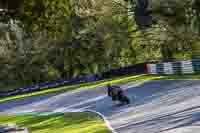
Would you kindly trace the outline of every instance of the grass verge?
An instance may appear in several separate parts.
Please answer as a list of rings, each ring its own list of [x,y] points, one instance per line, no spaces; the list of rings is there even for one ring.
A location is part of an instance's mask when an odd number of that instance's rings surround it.
[[[58,113],[54,114],[45,115],[39,114],[31,114],[12,116],[0,116],[0,124],[15,124],[19,127],[21,127],[28,128],[31,133],[111,133],[107,128],[102,119],[96,115],[91,113],[64,113],[66,114],[61,113]]]
[[[103,86],[109,83],[114,84],[121,84],[136,81],[156,80],[176,79],[200,79],[200,75],[174,75],[164,76],[154,75],[143,74],[139,75],[131,75],[118,77],[110,79],[103,80],[94,82],[78,84],[79,85],[73,85],[49,89],[35,92],[19,95],[2,98],[0,98],[0,102],[8,101],[11,100],[20,99],[33,96],[42,95],[50,93],[60,93],[73,90],[82,89],[92,89],[94,88]]]

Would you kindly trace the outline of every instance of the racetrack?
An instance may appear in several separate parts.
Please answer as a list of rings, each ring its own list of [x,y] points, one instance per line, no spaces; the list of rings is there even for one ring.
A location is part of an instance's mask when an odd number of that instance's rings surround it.
[[[91,110],[99,112],[105,116],[111,125],[117,133],[200,133],[200,80],[164,80],[162,81],[148,81],[141,83],[130,83],[121,86],[126,89],[126,94],[130,97],[132,101],[130,105],[120,106],[116,106],[106,94],[106,91],[104,87],[97,88],[92,90],[86,90],[70,92],[59,94],[49,94],[41,96],[37,96],[31,97],[24,99],[0,103],[0,115],[8,114],[12,114],[26,112],[47,112],[51,111],[58,112],[79,111],[84,110]]]

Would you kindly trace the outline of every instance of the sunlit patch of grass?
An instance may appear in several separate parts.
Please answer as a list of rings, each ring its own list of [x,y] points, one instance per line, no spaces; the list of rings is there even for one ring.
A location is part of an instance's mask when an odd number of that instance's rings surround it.
[[[88,113],[64,113],[66,114],[61,113],[57,113],[55,114],[48,114],[50,115],[35,114],[20,115],[14,116],[0,116],[0,124],[15,124],[20,127],[23,127],[28,128],[31,133],[111,133],[107,128],[102,119],[94,114]]]

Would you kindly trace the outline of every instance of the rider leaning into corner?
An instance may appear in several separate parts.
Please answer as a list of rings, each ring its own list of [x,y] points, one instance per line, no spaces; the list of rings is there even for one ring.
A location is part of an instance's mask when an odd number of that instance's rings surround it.
[[[112,101],[119,101],[123,103],[125,102],[125,103],[129,104],[130,102],[129,98],[128,97],[124,95],[124,92],[122,88],[118,86],[114,85],[116,86],[109,84],[107,86],[107,92],[109,97],[112,97]]]

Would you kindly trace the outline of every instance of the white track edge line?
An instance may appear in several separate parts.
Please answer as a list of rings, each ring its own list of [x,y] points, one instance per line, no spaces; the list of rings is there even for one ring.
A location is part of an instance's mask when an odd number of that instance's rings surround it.
[[[115,130],[115,128],[114,130],[105,116],[99,112],[92,110],[85,110],[82,112],[89,112],[94,113],[98,115],[103,119],[109,130],[113,133],[117,133]]]

